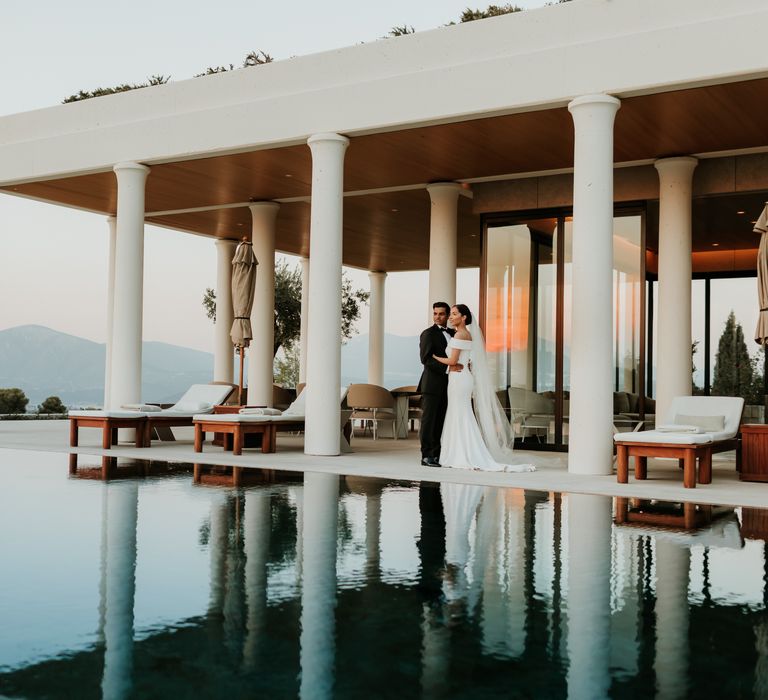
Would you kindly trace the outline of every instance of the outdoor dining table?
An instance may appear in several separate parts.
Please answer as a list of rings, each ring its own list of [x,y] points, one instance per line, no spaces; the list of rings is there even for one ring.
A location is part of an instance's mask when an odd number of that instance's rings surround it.
[[[413,390],[397,390],[389,392],[393,395],[395,402],[395,424],[398,439],[403,439],[408,437],[408,423],[409,399],[414,396],[418,396],[420,392]],[[378,437],[393,437],[392,432],[392,424],[388,421],[381,421],[377,429]]]

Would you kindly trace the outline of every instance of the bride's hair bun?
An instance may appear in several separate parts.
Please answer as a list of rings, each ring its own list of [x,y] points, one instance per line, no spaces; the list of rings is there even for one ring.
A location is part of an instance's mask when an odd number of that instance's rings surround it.
[[[468,325],[472,323],[472,314],[469,308],[464,304],[455,304],[455,308],[459,311],[460,315],[467,317],[465,323]]]

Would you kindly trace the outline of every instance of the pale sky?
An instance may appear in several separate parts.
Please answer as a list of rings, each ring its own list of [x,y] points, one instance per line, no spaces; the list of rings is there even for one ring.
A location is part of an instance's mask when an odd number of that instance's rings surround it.
[[[419,32],[455,21],[466,7],[487,7],[489,1],[441,0],[370,2],[331,0],[324,2],[206,2],[173,0],[114,3],[92,0],[74,0],[70,2],[5,0],[0,28],[0,65],[4,66],[0,106],[0,116],[54,105],[78,90],[146,80],[148,75],[165,74],[176,80],[190,78],[210,65],[240,64],[250,50],[265,50],[277,60],[374,40],[386,34],[392,26],[411,25]],[[0,329],[32,322],[100,342],[105,341],[107,228],[104,217],[0,194]],[[213,327],[203,313],[200,301],[205,288],[215,286],[215,250],[212,239],[146,226],[144,338],[213,351]],[[428,309],[426,273],[395,273],[387,278],[386,332],[414,336],[424,327]],[[457,300],[476,308],[478,297],[478,270],[459,271]],[[368,289],[368,279],[365,272],[350,271],[355,285]],[[517,0],[516,4],[531,8],[546,4],[541,0]],[[358,325],[359,332],[367,332],[367,312]],[[167,265],[167,261],[181,259],[185,265]]]

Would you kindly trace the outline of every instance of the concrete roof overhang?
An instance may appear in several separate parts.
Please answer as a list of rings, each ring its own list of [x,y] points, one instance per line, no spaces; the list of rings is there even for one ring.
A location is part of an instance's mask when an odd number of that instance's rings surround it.
[[[148,222],[214,237],[238,238],[250,229],[249,201],[279,200],[277,246],[282,252],[308,254],[311,157],[305,142],[310,134],[333,130],[352,139],[345,159],[344,264],[389,271],[428,267],[429,198],[424,186],[430,182],[452,180],[468,183],[569,170],[573,164],[573,128],[566,106],[573,96],[609,92],[622,100],[615,127],[616,165],[644,163],[672,155],[717,155],[768,150],[768,58],[762,46],[762,29],[768,22],[768,8],[762,0],[745,0],[733,6],[708,0],[580,1],[208,77],[0,118],[0,187],[10,193],[107,214],[115,213],[116,184],[111,165],[128,159],[150,165],[146,204]],[[473,213],[469,196],[460,198],[459,265],[474,266],[480,262],[479,217]]]

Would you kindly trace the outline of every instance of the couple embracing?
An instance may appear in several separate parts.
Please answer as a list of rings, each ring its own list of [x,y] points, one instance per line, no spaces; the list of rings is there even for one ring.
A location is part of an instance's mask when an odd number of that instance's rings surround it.
[[[439,466],[488,471],[534,471],[533,465],[517,463],[513,455],[513,433],[508,419],[497,398],[491,378],[482,334],[467,305],[457,304],[450,308],[446,302],[435,302],[433,306],[433,324],[420,335],[420,358],[424,368],[419,384],[419,391],[422,396],[422,415],[420,423],[421,465],[439,467]]]

